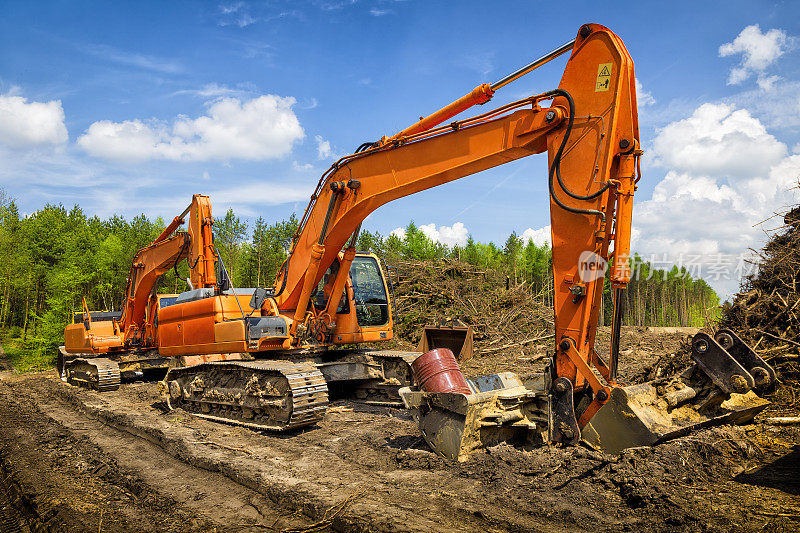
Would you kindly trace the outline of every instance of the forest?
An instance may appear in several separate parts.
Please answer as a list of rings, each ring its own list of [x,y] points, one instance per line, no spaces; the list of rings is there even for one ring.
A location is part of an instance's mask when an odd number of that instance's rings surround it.
[[[68,209],[61,205],[48,205],[28,215],[21,215],[15,202],[0,192],[0,248],[3,252],[0,268],[0,326],[6,338],[18,340],[5,345],[38,354],[45,365],[54,355],[56,347],[63,342],[63,328],[81,308],[84,296],[89,308],[95,310],[118,310],[123,299],[126,282],[134,252],[150,243],[167,224],[160,218],[150,218],[142,214],[127,220],[117,215],[104,219],[86,214],[78,205]],[[550,249],[522,239],[512,232],[503,245],[477,242],[470,236],[464,246],[449,247],[431,239],[411,221],[402,237],[396,234],[385,236],[366,230],[359,233],[358,250],[376,253],[388,267],[398,261],[460,260],[479,268],[504,273],[507,284],[523,285],[534,300],[544,305],[552,305],[552,276],[550,270]],[[702,279],[692,279],[684,269],[658,270],[635,256],[637,274],[625,294],[626,304],[625,325],[701,325],[719,309],[719,298]],[[236,287],[272,286],[277,271],[287,255],[298,221],[294,214],[287,220],[271,223],[260,217],[251,223],[230,211],[214,220],[214,242]],[[187,290],[188,265],[182,261],[160,278],[158,292],[171,293]],[[610,290],[606,282],[603,322],[609,322],[612,307]]]

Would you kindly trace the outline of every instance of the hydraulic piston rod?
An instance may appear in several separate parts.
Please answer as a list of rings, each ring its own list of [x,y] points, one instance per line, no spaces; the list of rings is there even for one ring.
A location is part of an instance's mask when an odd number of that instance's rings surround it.
[[[173,220],[151,244],[155,244],[164,240],[172,234],[180,225],[184,223],[184,218],[188,213],[191,208],[191,203],[180,215],[176,216]]]
[[[381,139],[380,144],[384,145],[407,136],[423,132],[434,127],[477,104],[484,104],[492,98],[496,90],[571,50],[575,42],[574,39],[508,75],[491,85],[481,84],[466,95],[426,117],[391,137]]]
[[[490,87],[493,92],[541,66],[571,50],[576,40],[573,39],[554,50],[515,71],[494,83]]]

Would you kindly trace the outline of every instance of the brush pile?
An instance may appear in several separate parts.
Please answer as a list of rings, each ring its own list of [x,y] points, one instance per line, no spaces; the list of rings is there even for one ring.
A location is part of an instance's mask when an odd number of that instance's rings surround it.
[[[743,291],[735,296],[732,305],[724,307],[721,324],[737,332],[766,360],[775,368],[785,385],[800,392],[800,206],[796,206],[783,217],[785,225],[773,235],[760,253],[759,270],[745,280],[742,287]]]
[[[473,327],[475,357],[466,363],[465,370],[488,373],[504,370],[519,371],[526,375],[531,368],[530,363],[543,359],[553,341],[553,318],[551,308],[543,304],[526,284],[508,284],[505,276],[494,270],[484,271],[472,265],[454,260],[390,262],[389,271],[393,282],[396,314],[395,333],[399,341],[407,346],[415,346],[419,343],[422,326],[426,324],[435,325],[456,319]]]

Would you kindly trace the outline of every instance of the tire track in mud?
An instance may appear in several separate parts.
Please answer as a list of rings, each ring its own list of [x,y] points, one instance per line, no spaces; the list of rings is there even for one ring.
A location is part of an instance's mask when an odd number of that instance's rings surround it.
[[[0,490],[0,531],[7,533],[21,533],[31,531],[24,523],[16,508],[6,494],[4,490]]]
[[[399,487],[418,473],[396,472],[385,479],[375,471],[360,471],[355,464],[342,465],[340,459],[319,446],[305,442],[296,433],[263,435],[243,428],[234,428],[197,419],[188,414],[158,415],[109,404],[105,400],[108,396],[64,386],[54,387],[54,392],[77,409],[101,421],[156,445],[174,457],[191,465],[213,472],[218,472],[242,486],[266,496],[283,509],[301,513],[315,520],[324,518],[327,511],[356,494],[363,494],[330,522],[334,529],[344,531],[442,531],[488,530],[489,524],[471,513],[454,521],[434,506],[421,501],[398,499],[384,496],[397,492]],[[190,424],[216,432],[225,427],[234,433],[244,433],[269,443],[255,447],[248,441],[248,449],[216,437],[214,441],[206,440],[204,432],[167,421],[190,422]]]
[[[75,446],[72,440],[83,441],[83,453],[64,461],[64,453],[40,473],[30,462],[23,464],[19,457],[19,451],[6,450],[5,457],[17,476],[22,472],[42,478],[55,474],[75,479],[81,485],[89,476],[93,482],[102,486],[85,496],[74,492],[59,493],[60,480],[52,487],[45,488],[25,486],[30,507],[47,507],[50,517],[33,517],[32,522],[46,529],[81,531],[85,528],[108,531],[125,522],[119,531],[257,531],[304,527],[312,523],[304,516],[285,513],[262,495],[246,488],[220,474],[191,466],[173,457],[156,445],[81,412],[52,392],[62,385],[49,380],[34,383],[29,380],[10,384],[6,378],[0,385],[0,402],[4,403],[3,410],[13,415],[0,422],[5,430],[14,425],[25,432],[35,426],[48,427],[60,434],[59,447],[72,451]],[[41,459],[50,458],[48,445],[21,443]],[[113,509],[95,501],[107,498],[113,500],[133,500],[122,509]],[[83,472],[73,472],[67,466],[74,459],[78,464],[87,463]],[[88,504],[92,508],[91,517],[75,516],[74,510],[82,511]],[[117,490],[104,491],[104,484],[114,485]],[[152,501],[159,501],[161,509],[152,509]],[[93,519],[97,527],[86,524],[86,518]],[[62,511],[59,504],[70,508]],[[157,514],[155,523],[151,518]]]
[[[349,531],[555,531],[569,529],[563,524],[547,519],[544,513],[529,509],[509,509],[500,498],[499,505],[489,504],[477,492],[484,492],[482,480],[455,475],[432,453],[421,450],[386,447],[381,429],[398,418],[368,412],[363,420],[337,421],[333,415],[319,428],[285,435],[265,434],[199,420],[179,411],[167,414],[152,408],[154,384],[124,385],[119,392],[100,394],[67,386],[49,375],[32,378],[18,388],[29,390],[33,397],[45,399],[44,403],[56,403],[143,440],[174,458],[194,467],[221,474],[230,480],[270,500],[278,510],[300,513],[309,520],[321,520],[332,507],[356,494],[360,495],[329,522],[334,530]],[[418,466],[398,463],[397,457],[418,456],[424,456]],[[425,466],[429,460],[439,467],[435,472]],[[402,428],[414,431],[404,419]],[[136,394],[143,394],[147,401],[138,401]]]
[[[155,493],[149,488],[120,470],[111,458],[85,438],[75,434],[40,412],[27,398],[17,402],[13,390],[4,383],[0,385],[0,460],[3,490],[32,531],[81,531],[102,529],[109,532],[156,530],[163,531],[209,531],[209,524],[173,507],[172,501]]]
[[[225,528],[246,530],[250,529],[273,528],[281,529],[303,527],[311,522],[295,516],[290,517],[261,494],[229,479],[220,473],[192,466],[174,457],[157,445],[132,433],[82,413],[71,405],[62,402],[44,399],[40,396],[37,400],[41,409],[71,431],[82,431],[87,438],[104,450],[113,454],[114,461],[126,470],[136,472],[137,477],[150,487],[176,501],[178,505]]]

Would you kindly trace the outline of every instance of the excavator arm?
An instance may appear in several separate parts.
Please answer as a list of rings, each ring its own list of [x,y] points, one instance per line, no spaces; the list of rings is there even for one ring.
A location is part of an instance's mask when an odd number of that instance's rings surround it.
[[[211,207],[209,197],[195,194],[191,203],[181,214],[174,219],[150,245],[138,251],[133,261],[126,289],[126,297],[120,329],[125,332],[125,339],[127,343],[136,338],[143,329],[148,298],[160,276],[184,259],[188,259],[190,270],[190,281],[194,288],[215,287],[217,281],[214,267],[215,253],[213,248]],[[184,223],[187,212],[189,216],[188,231],[174,231]]]
[[[352,244],[362,221],[380,206],[392,201],[527,156],[547,151],[549,155],[548,176],[551,204],[557,338],[561,340],[555,360],[555,375],[569,378],[577,389],[589,385],[599,397],[608,396],[609,389],[598,381],[589,367],[593,363],[607,379],[611,376],[593,348],[603,281],[603,266],[613,251],[612,281],[617,288],[625,287],[630,238],[631,203],[635,187],[634,162],[640,154],[633,62],[620,39],[604,26],[589,24],[582,27],[576,39],[549,55],[572,50],[558,89],[527,98],[470,119],[435,127],[469,105],[486,101],[494,91],[490,86],[479,86],[472,93],[391,138],[385,138],[368,150],[339,159],[320,181],[298,229],[289,259],[280,273],[275,286],[283,288],[276,297],[280,310],[294,310],[293,333],[309,312],[315,313],[308,300],[322,277],[349,240]],[[347,276],[347,269],[340,268],[339,276]]]

